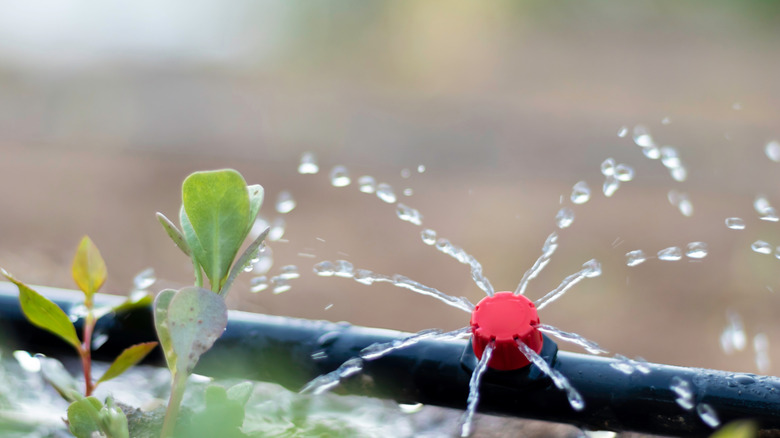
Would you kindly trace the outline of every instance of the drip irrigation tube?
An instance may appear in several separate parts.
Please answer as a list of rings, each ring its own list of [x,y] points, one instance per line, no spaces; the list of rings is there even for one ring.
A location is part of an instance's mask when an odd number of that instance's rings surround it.
[[[578,412],[571,408],[564,393],[558,389],[533,366],[515,371],[487,371],[480,389],[479,412],[567,423],[594,430],[632,431],[664,435],[697,436],[710,434],[712,430],[693,409],[683,409],[677,402],[678,395],[670,387],[675,377],[690,382],[693,392],[693,405],[706,404],[713,407],[722,424],[737,419],[755,419],[764,435],[780,435],[780,378],[646,363],[651,372],[626,374],[612,366],[619,364],[615,359],[558,351],[553,342],[546,338],[541,355],[569,380],[585,399],[585,408]],[[195,372],[214,377],[233,377],[278,383],[296,392],[315,377],[334,370],[345,361],[358,355],[361,349],[376,342],[389,342],[409,335],[400,332],[334,323],[231,311],[226,331],[210,351],[201,358]],[[365,364],[363,372],[346,379],[335,391],[393,399],[405,403],[419,403],[465,409],[474,356],[467,340],[453,341],[423,341]],[[0,281],[0,337],[5,348],[20,349],[61,357],[74,354],[61,340],[29,324],[20,311],[16,286]],[[104,317],[95,331],[108,335],[108,341],[94,352],[95,359],[110,360],[130,344],[156,339],[150,310],[146,308]],[[73,291],[39,286],[38,291],[50,298],[67,312],[81,300],[82,294]],[[97,295],[96,304],[117,304],[123,299],[115,296]],[[149,358],[150,363],[164,364],[160,353]]]

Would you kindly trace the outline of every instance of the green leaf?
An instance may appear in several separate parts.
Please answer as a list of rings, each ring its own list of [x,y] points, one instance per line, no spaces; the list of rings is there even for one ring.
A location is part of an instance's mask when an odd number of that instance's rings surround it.
[[[104,434],[109,438],[129,438],[128,420],[124,412],[114,403],[112,397],[107,397],[105,406],[99,411],[100,427]]]
[[[2,274],[10,281],[14,283],[19,289],[19,298],[22,311],[30,322],[34,325],[50,332],[60,337],[80,351],[81,346],[75,328],[63,310],[51,301],[14,278],[6,271],[2,269]]]
[[[201,287],[202,285],[202,266],[199,260],[205,259],[207,256],[201,244],[199,239],[194,230],[187,215],[183,205],[181,206],[179,216],[184,236],[191,250],[191,258],[193,263],[193,267],[195,271],[196,282],[196,286]]]
[[[246,231],[247,236],[252,227],[262,205],[263,200],[264,196],[264,188],[260,185],[248,185],[247,190],[249,195],[250,203],[250,211],[249,222],[248,227]]]
[[[167,313],[167,323],[172,346],[177,358],[176,371],[190,375],[201,355],[210,349],[213,344],[223,333],[227,324],[227,307],[221,297],[204,288],[188,287],[178,291],[170,301]]]
[[[250,264],[252,259],[256,256],[258,250],[270,231],[270,226],[259,235],[246,249],[233,266],[227,278],[219,292],[220,295],[224,297],[226,296],[236,277]]]
[[[176,353],[173,349],[168,322],[168,310],[172,299],[176,292],[174,289],[165,289],[158,294],[154,303],[154,319],[156,332],[168,366],[172,373],[175,371],[177,359]]]
[[[709,437],[711,438],[753,438],[757,436],[757,426],[756,422],[747,420],[737,420],[739,421],[734,421],[724,426]]]
[[[40,355],[36,355],[41,364],[41,373],[44,380],[48,383],[66,400],[70,402],[75,401],[74,395],[79,393],[78,385],[75,379],[68,372],[60,361],[56,359],[47,357]]]
[[[90,438],[94,432],[100,432],[100,422],[99,411],[103,408],[103,404],[95,397],[86,397],[74,402],[69,406],[67,411],[70,428],[70,432],[78,438]]]
[[[139,362],[151,352],[158,344],[157,342],[147,342],[134,345],[125,349],[114,361],[111,365],[97,382],[96,385],[100,383],[114,378],[122,374],[128,369]]]
[[[171,238],[178,248],[188,256],[191,256],[191,251],[182,233],[166,216],[157,211],[156,216],[158,220],[170,238]]]
[[[253,384],[250,382],[241,382],[227,389],[227,397],[228,399],[236,402],[242,406],[246,405],[251,395],[254,388]]]
[[[236,170],[226,169],[214,171],[195,172],[186,178],[182,187],[182,202],[186,216],[202,248],[202,252],[195,251],[195,255],[210,281],[213,292],[219,290],[227,276],[231,265],[247,233],[250,222],[250,198],[244,178]],[[190,237],[185,229],[185,238],[192,249]]]
[[[78,286],[85,294],[89,298],[102,287],[107,275],[106,265],[98,249],[88,236],[84,236],[81,241],[77,249],[72,266],[72,274],[75,281]]]

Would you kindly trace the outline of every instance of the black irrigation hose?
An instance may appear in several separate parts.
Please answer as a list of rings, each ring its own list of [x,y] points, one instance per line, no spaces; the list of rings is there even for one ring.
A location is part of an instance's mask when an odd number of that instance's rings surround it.
[[[542,354],[583,396],[586,408],[578,413],[571,408],[564,394],[533,367],[518,371],[488,371],[481,385],[479,412],[568,423],[595,430],[633,431],[657,434],[687,436],[707,435],[712,431],[694,410],[684,410],[676,402],[677,395],[670,388],[674,376],[689,381],[694,389],[694,403],[705,403],[713,407],[722,423],[748,418],[757,420],[763,435],[780,435],[780,378],[652,364],[650,373],[635,372],[628,375],[612,367],[615,359],[558,351],[554,343],[546,339]],[[231,311],[227,330],[210,351],[202,357],[195,372],[216,377],[233,377],[274,382],[296,391],[313,378],[333,370],[371,344],[396,340],[407,335],[399,332],[333,323]],[[419,403],[465,409],[470,375],[475,361],[467,341],[424,341],[365,364],[364,372],[347,379],[336,391],[393,399],[403,403]],[[5,347],[59,356],[74,354],[62,341],[30,325],[21,314],[15,285],[0,282],[0,327]],[[142,309],[115,316],[107,316],[100,320],[97,331],[109,335],[109,340],[95,352],[95,359],[110,360],[131,343],[155,340],[150,309]],[[81,300],[81,293],[42,287],[37,290],[52,299],[66,311]],[[99,295],[96,302],[116,303],[119,297]],[[161,365],[161,353],[149,360]]]

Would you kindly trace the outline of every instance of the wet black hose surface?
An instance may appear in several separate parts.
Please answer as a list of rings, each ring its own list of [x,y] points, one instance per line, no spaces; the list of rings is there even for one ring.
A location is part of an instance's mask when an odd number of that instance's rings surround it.
[[[693,389],[693,403],[711,405],[722,424],[738,419],[756,419],[764,434],[780,434],[780,378],[653,364],[647,374],[637,371],[627,374],[613,367],[618,360],[554,350],[554,343],[546,339],[547,357],[583,396],[586,408],[578,412],[571,407],[564,393],[545,378],[539,378],[536,368],[505,372],[488,371],[480,389],[479,412],[574,424],[588,429],[642,432],[656,434],[687,436],[706,436],[713,431],[698,415],[696,408],[685,410],[676,401],[678,396],[670,387],[674,377],[689,381]],[[409,336],[405,333],[322,321],[316,321],[231,311],[227,329],[211,350],[202,357],[195,372],[215,377],[233,377],[278,383],[292,390],[298,390],[311,380],[333,370],[371,344],[388,342]],[[465,409],[473,360],[468,341],[456,341],[423,341],[364,364],[364,371],[346,379],[335,391],[393,399],[403,403],[419,403]],[[0,281],[0,324],[4,346],[59,357],[74,354],[61,340],[30,325],[20,311],[16,286]],[[110,339],[93,354],[97,360],[110,360],[132,343],[156,340],[150,309],[146,308],[102,318],[96,332],[107,334]],[[42,287],[37,289],[67,311],[81,300],[81,293]],[[96,302],[106,304],[121,302],[119,297],[100,295]],[[147,362],[163,365],[162,355],[157,352]]]

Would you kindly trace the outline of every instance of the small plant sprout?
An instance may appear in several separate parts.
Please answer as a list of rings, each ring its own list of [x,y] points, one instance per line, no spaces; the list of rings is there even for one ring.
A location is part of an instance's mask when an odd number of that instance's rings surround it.
[[[177,290],[167,289],[160,292],[154,302],[155,327],[172,377],[171,393],[161,435],[165,438],[173,435],[187,379],[200,358],[222,334],[227,325],[227,308],[224,300],[237,275],[245,269],[256,255],[269,230],[267,229],[247,247],[241,256],[236,259],[239,250],[250,231],[261,206],[264,192],[260,185],[248,186],[239,172],[229,169],[192,173],[182,184],[182,204],[179,214],[180,229],[161,213],[156,215],[165,230],[180,250],[191,259],[195,274],[195,285]],[[204,273],[210,289],[204,287]]]
[[[114,307],[95,308],[94,296],[104,283],[107,275],[105,263],[98,249],[89,237],[85,236],[79,244],[72,265],[72,273],[75,283],[84,292],[82,338],[78,336],[76,328],[64,311],[54,303],[19,280],[3,269],[1,273],[18,287],[20,306],[25,317],[33,324],[61,338],[76,350],[81,360],[85,384],[83,397],[76,389],[76,381],[64,369],[59,361],[42,357],[42,372],[45,379],[71,404],[67,411],[71,432],[78,437],[90,437],[95,431],[111,438],[128,437],[127,419],[109,398],[105,405],[91,394],[100,383],[115,378],[140,361],[156,347],[157,342],[148,342],[134,345],[124,350],[97,381],[93,381],[91,355],[93,334],[97,321],[107,314],[150,304],[149,296],[132,299]]]

